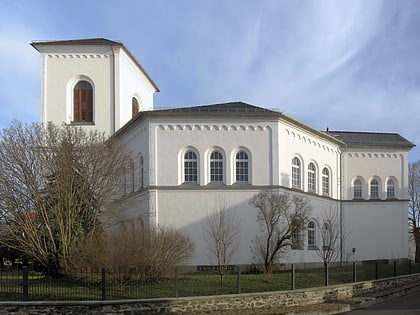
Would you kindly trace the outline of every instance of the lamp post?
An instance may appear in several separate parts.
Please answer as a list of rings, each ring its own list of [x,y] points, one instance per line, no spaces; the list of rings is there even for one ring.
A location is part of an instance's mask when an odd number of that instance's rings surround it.
[[[356,248],[352,248],[353,258],[353,282],[356,282],[357,281],[356,274],[356,267],[355,256]]]

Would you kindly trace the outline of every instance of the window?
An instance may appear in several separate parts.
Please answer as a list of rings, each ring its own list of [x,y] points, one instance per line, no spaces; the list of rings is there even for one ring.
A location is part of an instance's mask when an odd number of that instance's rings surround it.
[[[354,182],[353,187],[353,197],[356,199],[361,199],[362,197],[362,183],[360,179],[356,179]]]
[[[292,245],[292,249],[296,249],[295,250],[299,249],[303,249],[303,245],[301,231],[298,229],[294,229],[292,232],[291,237]]]
[[[223,182],[223,158],[222,154],[218,151],[213,151],[210,156],[210,182]]]
[[[135,167],[134,162],[130,162],[130,188],[131,192],[134,192],[135,188]]]
[[[375,179],[373,179],[370,184],[370,192],[371,198],[375,199],[379,198],[379,184],[377,180]]]
[[[325,195],[329,195],[330,193],[330,183],[329,170],[326,168],[324,168],[322,172],[322,193]]]
[[[316,169],[314,163],[310,163],[308,166],[308,191],[315,192],[316,190]]]
[[[132,99],[132,117],[134,117],[139,111],[139,105],[138,101],[134,96]]]
[[[144,186],[144,160],[143,156],[140,156],[140,188],[143,188]]]
[[[308,224],[308,247],[309,249],[313,249],[316,247],[316,243],[315,234],[316,236],[315,229],[315,223],[312,221],[311,220]]]
[[[92,86],[89,82],[85,81],[79,81],[74,88],[73,93],[73,122],[93,122],[93,90]]]
[[[291,235],[292,249],[303,249],[302,229],[306,226],[305,225],[302,220],[302,219],[298,217],[295,217],[291,219],[291,228],[292,230]]]
[[[197,154],[192,151],[187,151],[184,156],[184,182],[193,183],[197,183],[198,179],[198,169]]]
[[[247,153],[243,151],[239,151],[236,155],[236,181],[239,182],[247,182],[249,181],[248,168],[248,157]]]
[[[395,183],[393,179],[389,179],[387,182],[387,198],[395,198]]]
[[[292,161],[292,186],[294,187],[301,188],[301,173],[300,169],[301,165],[300,161],[296,156]]]
[[[331,231],[328,223],[324,223],[323,225],[322,232],[323,249],[326,250],[330,249],[331,243]]]

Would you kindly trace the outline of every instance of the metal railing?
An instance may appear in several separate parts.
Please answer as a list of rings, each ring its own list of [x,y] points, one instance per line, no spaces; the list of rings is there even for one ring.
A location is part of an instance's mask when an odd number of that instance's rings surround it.
[[[276,265],[271,274],[267,275],[263,273],[258,265],[230,266],[222,277],[218,272],[218,268],[214,266],[177,267],[171,275],[154,279],[144,279],[135,269],[125,273],[106,269],[74,272],[71,276],[53,277],[31,270],[26,266],[16,270],[0,270],[0,301],[46,301],[69,300],[108,300],[162,298],[262,292],[301,289],[379,279],[412,274],[420,272],[420,264],[415,264],[408,260],[404,261],[392,261],[373,261],[344,264],[334,264],[326,267],[322,264],[300,264]]]

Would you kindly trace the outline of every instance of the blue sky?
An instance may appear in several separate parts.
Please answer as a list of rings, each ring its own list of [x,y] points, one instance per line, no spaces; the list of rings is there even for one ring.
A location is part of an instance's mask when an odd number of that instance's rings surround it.
[[[258,106],[277,109],[318,129],[389,132],[397,132],[416,144],[420,142],[420,1],[400,0],[339,1],[223,0],[118,0],[78,0],[68,1],[46,0],[0,0],[0,128],[7,127],[14,118],[25,122],[40,121],[40,55],[29,45],[32,40],[51,40],[102,37],[123,42],[151,76],[162,92],[155,94],[155,107],[173,107],[199,105],[232,101],[244,101]],[[414,148],[410,154],[410,161],[420,160],[420,148]]]

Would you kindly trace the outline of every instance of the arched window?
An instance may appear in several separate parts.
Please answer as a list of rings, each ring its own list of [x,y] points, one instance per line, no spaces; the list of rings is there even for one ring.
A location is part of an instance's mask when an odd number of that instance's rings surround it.
[[[331,232],[330,227],[328,223],[324,223],[323,225],[322,232],[322,237],[323,249],[330,249],[331,243]]]
[[[198,179],[198,169],[197,154],[192,151],[187,151],[184,156],[184,182],[193,183],[197,183]]]
[[[316,241],[315,237],[316,233],[315,228],[315,223],[312,221],[311,220],[308,224],[308,248],[314,248],[316,245]]]
[[[370,184],[370,196],[372,199],[376,199],[379,198],[379,184],[377,180],[378,179],[372,179],[371,183]]]
[[[329,195],[330,193],[330,177],[328,168],[324,168],[322,172],[322,193],[325,195]]]
[[[353,197],[356,199],[361,199],[362,197],[362,183],[360,179],[356,179],[354,182],[353,187]]]
[[[387,182],[387,198],[395,198],[395,183],[393,179],[389,179]]]
[[[143,156],[140,156],[140,162],[139,160],[140,166],[139,168],[140,172],[140,187],[138,188],[143,188],[144,186],[144,160]]]
[[[134,117],[139,111],[139,105],[138,101],[134,96],[132,99],[132,117]]]
[[[294,187],[301,188],[301,165],[300,161],[296,156],[292,161],[292,186]]]
[[[249,174],[248,155],[247,153],[243,151],[238,151],[240,152],[237,152],[235,161],[236,167],[235,172],[236,170],[236,182],[248,182],[249,180]]]
[[[93,90],[92,86],[89,82],[85,81],[79,81],[74,88],[73,93],[73,122],[93,122]]]
[[[316,169],[314,163],[309,163],[308,168],[308,191],[315,192],[316,190]]]
[[[213,151],[210,156],[210,182],[223,182],[223,155],[218,151]]]

